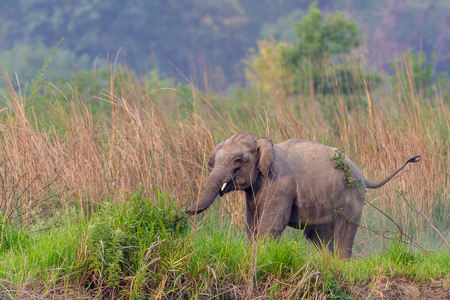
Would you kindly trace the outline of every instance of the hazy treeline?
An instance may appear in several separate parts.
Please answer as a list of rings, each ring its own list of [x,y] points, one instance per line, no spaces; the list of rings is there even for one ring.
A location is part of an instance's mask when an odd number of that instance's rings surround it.
[[[114,0],[76,1],[72,0],[64,1],[23,0],[19,1],[1,1],[0,6],[0,62],[10,71],[17,71],[21,79],[31,78],[27,70],[37,72],[54,46],[61,38],[66,37],[51,66],[60,74],[68,74],[67,67],[77,70],[93,68],[95,58],[99,62],[104,62],[108,52],[114,59],[120,48],[128,64],[139,74],[146,74],[154,68],[152,55],[157,66],[167,76],[182,77],[176,68],[188,78],[200,84],[201,73],[214,76],[220,85],[226,86],[234,82],[243,85],[245,81],[242,71],[242,59],[249,57],[249,48],[255,48],[257,40],[268,39],[273,35],[277,41],[296,42],[296,37],[292,24],[301,21],[312,1],[276,0],[231,0],[221,1],[191,0],[150,1],[140,0],[122,1]],[[450,46],[449,20],[447,16],[450,9],[450,3],[444,1],[394,0],[372,1],[350,0],[318,1],[318,7],[325,16],[340,10],[346,16],[356,19],[361,38],[360,44],[370,49],[371,60],[383,68],[387,67],[388,59],[397,56],[410,47],[415,53],[422,49],[430,58],[433,51],[436,55],[432,66],[439,71],[450,70],[450,57],[447,50]]]

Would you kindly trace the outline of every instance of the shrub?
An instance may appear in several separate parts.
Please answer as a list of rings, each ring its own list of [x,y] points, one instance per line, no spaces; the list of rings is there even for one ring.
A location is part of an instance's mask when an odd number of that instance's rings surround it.
[[[141,282],[145,282],[145,277],[148,267],[145,260],[150,260],[149,254],[145,254],[153,247],[155,241],[162,239],[174,239],[186,232],[188,217],[183,211],[179,211],[166,194],[158,193],[157,205],[151,200],[144,197],[139,188],[137,193],[131,194],[128,200],[119,205],[108,202],[103,203],[97,219],[91,224],[88,244],[90,251],[88,267],[90,275],[90,284],[104,294],[109,291],[129,290],[130,281],[122,281],[123,278],[133,277],[139,278]]]

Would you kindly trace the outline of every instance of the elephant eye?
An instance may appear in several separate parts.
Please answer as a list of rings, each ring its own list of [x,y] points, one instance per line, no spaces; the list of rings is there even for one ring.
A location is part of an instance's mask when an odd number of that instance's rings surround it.
[[[242,162],[242,158],[239,157],[235,159],[235,163],[238,164]]]

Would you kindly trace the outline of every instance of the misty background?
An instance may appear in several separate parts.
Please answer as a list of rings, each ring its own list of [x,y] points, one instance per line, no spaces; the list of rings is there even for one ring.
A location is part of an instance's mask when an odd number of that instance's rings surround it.
[[[129,0],[2,0],[0,4],[0,62],[11,77],[14,71],[22,85],[39,73],[56,44],[64,37],[45,73],[67,76],[76,71],[107,67],[106,61],[108,53],[113,63],[116,59],[140,76],[147,76],[156,68],[160,77],[170,77],[180,81],[190,81],[201,89],[221,90],[231,85],[245,86],[244,61],[249,58],[258,41],[273,38],[278,42],[296,43],[296,37],[292,25],[301,21],[313,1],[292,0]],[[369,60],[381,71],[395,73],[389,68],[388,59],[401,58],[402,53],[411,48],[413,53],[423,51],[437,73],[450,71],[450,1],[438,0],[382,0],[378,1],[360,0],[319,0],[318,7],[325,16],[341,10],[346,17],[355,19],[362,38],[360,45],[367,47]],[[209,76],[213,86],[206,87],[202,76]]]

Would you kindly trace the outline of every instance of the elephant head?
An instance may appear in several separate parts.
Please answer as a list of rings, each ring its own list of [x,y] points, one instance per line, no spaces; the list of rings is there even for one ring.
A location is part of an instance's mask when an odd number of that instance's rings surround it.
[[[205,193],[201,201],[187,208],[186,212],[192,215],[206,210],[214,201],[218,195],[222,196],[231,191],[252,189],[257,183],[259,176],[269,176],[270,170],[270,166],[274,161],[273,143],[268,138],[258,138],[252,134],[246,133],[244,134],[234,135],[218,144],[214,150],[209,160],[208,164],[212,169],[211,173],[207,180]]]

